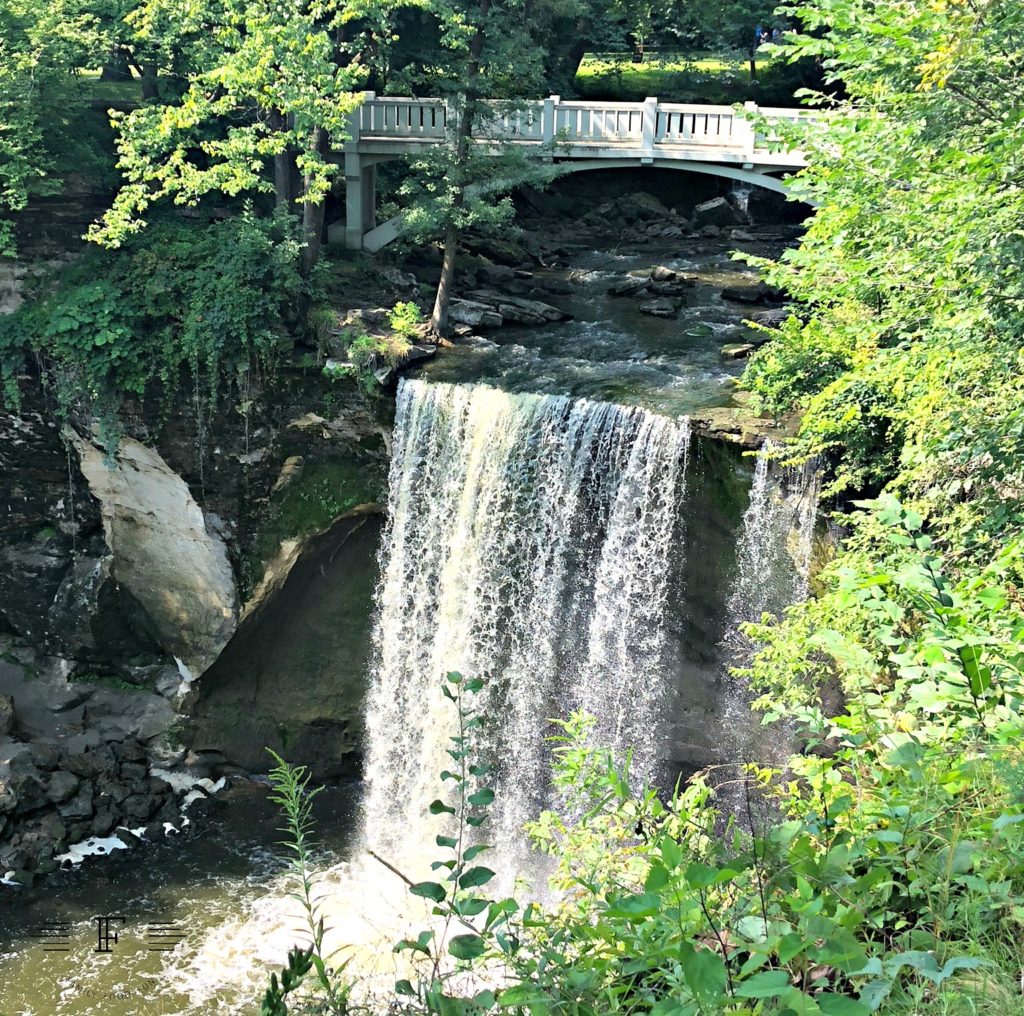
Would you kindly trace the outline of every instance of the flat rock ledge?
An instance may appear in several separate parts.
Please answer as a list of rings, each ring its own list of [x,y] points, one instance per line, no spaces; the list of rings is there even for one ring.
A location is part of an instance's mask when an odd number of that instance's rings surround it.
[[[780,440],[795,435],[800,419],[794,414],[781,419],[776,419],[766,414],[758,414],[743,406],[706,408],[691,414],[691,425],[694,432],[710,438],[735,444],[745,449],[758,449],[768,437]]]

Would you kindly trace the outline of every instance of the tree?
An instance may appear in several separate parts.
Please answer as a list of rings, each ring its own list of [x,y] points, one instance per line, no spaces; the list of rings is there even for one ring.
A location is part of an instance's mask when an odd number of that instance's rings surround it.
[[[32,196],[55,193],[61,185],[53,174],[60,160],[58,136],[62,136],[73,90],[72,72],[88,64],[99,43],[98,20],[78,0],[0,0],[0,209],[9,213],[23,210]],[[13,253],[14,235],[11,221],[0,221],[0,256]]]
[[[467,4],[437,4],[429,8],[436,21],[441,49],[439,59],[407,68],[404,77],[411,87],[444,97],[448,103],[447,140],[411,162],[414,174],[401,190],[413,202],[406,216],[410,233],[424,240],[441,237],[445,250],[429,327],[440,335],[448,329],[448,309],[460,236],[468,229],[493,232],[509,221],[514,211],[507,196],[514,187],[548,180],[556,173],[553,166],[523,151],[505,126],[506,119],[524,108],[524,96],[535,97],[543,85],[545,48],[532,35],[530,18],[543,20],[544,8],[527,7],[519,0],[472,0]]]
[[[368,37],[385,29],[389,5],[337,0],[303,0],[283,5],[264,0],[225,0],[224,4],[199,16],[210,23],[193,50],[182,96],[146,104],[127,113],[114,113],[120,169],[126,179],[106,216],[89,231],[91,240],[114,247],[144,226],[146,212],[155,202],[166,199],[180,205],[194,205],[207,194],[274,193],[277,205],[290,210],[301,203],[305,242],[303,269],[308,274],[319,257],[325,200],[336,168],[327,158],[331,145],[340,142],[368,71],[361,56]],[[190,5],[167,7],[178,0],[150,0],[133,15],[144,37],[162,23],[187,24],[196,11]]]

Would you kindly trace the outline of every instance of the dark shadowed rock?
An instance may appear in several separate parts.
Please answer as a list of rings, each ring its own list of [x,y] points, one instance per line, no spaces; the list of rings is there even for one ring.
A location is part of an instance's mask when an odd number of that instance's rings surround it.
[[[73,774],[65,771],[57,771],[52,774],[49,780],[47,788],[47,796],[50,801],[57,804],[65,802],[77,792],[80,786],[80,779]]]
[[[45,785],[38,775],[33,772],[22,772],[12,775],[9,785],[16,801],[15,812],[22,814],[32,812],[48,803]]]
[[[70,820],[89,820],[93,814],[93,785],[89,782],[84,782],[72,797],[58,807],[58,811],[61,816]]]
[[[670,318],[676,316],[678,309],[678,302],[667,297],[663,297],[641,303],[638,308],[642,313],[658,317]]]
[[[608,293],[614,296],[630,296],[637,295],[649,289],[651,282],[650,278],[628,275],[621,279],[615,281],[609,286]]]
[[[717,197],[694,206],[692,219],[694,228],[701,229],[706,226],[729,227],[745,224],[745,218],[723,197]]]

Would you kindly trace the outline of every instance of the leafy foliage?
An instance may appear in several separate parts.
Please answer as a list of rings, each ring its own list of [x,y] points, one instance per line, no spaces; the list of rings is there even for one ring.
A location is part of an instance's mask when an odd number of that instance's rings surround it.
[[[889,482],[962,545],[986,544],[996,528],[1021,526],[1020,360],[1024,290],[1011,266],[1021,257],[1024,167],[1019,140],[1023,92],[1015,53],[1005,45],[1024,30],[1023,8],[1010,0],[958,3],[876,5],[859,0],[786,5],[784,9],[808,29],[778,50],[789,58],[810,57],[821,61],[831,92],[846,91],[847,100],[811,96],[830,109],[826,120],[800,137],[811,161],[793,191],[820,204],[802,243],[769,268],[770,280],[788,290],[802,307],[776,338],[753,357],[745,378],[763,406],[775,413],[802,408],[801,450],[828,453],[836,467],[834,492],[877,490]]]
[[[212,396],[224,382],[244,385],[252,370],[271,369],[279,352],[290,345],[287,328],[310,289],[295,268],[300,243],[288,221],[260,219],[246,215],[209,226],[159,225],[124,252],[95,253],[64,271],[53,291],[0,321],[0,362],[8,400],[18,402],[17,376],[27,356],[39,356],[65,410],[74,405],[97,413],[110,425],[126,399],[153,394],[173,395],[186,371]]]
[[[291,950],[280,981],[273,974],[261,1007],[261,1016],[284,1016],[288,1010],[284,997],[299,989],[311,970],[315,972],[318,988],[327,1003],[327,1012],[339,1016],[347,1014],[349,988],[339,980],[339,971],[330,966],[324,954],[324,924],[318,904],[313,895],[313,830],[312,803],[322,788],[310,788],[311,778],[304,766],[291,766],[271,749],[267,749],[276,763],[269,776],[273,790],[270,800],[279,805],[287,824],[280,830],[286,837],[280,843],[291,853],[291,870],[297,884],[297,891],[292,895],[302,908],[310,938],[310,945],[304,949],[298,945]]]
[[[53,174],[61,162],[61,145],[73,139],[66,130],[69,104],[75,97],[72,73],[88,62],[90,52],[99,40],[98,23],[88,4],[77,0],[5,0],[0,5],[0,211],[7,213],[23,210],[32,195],[51,194],[60,188]],[[13,253],[13,225],[6,217],[0,221],[0,256]]]
[[[709,1013],[862,1016],[878,1011],[922,1013],[929,1004],[985,996],[999,975],[992,957],[963,949],[967,934],[1015,942],[1024,905],[1024,780],[999,780],[1001,768],[1021,766],[1021,716],[993,698],[980,706],[997,724],[999,751],[952,753],[948,743],[885,727],[869,703],[819,730],[832,739],[832,752],[794,757],[786,774],[751,766],[738,771],[742,824],[718,809],[713,782],[699,776],[665,800],[651,787],[632,791],[627,768],[592,743],[593,719],[574,713],[554,740],[554,782],[562,801],[528,827],[535,846],[553,859],[554,904],[528,903],[485,893],[496,873],[475,860],[491,847],[475,839],[494,800],[489,766],[476,760],[480,719],[469,703],[483,683],[450,673],[443,689],[458,709],[459,729],[448,752],[455,766],[440,775],[451,794],[429,806],[432,814],[450,816],[451,828],[438,837],[440,881],[408,882],[411,895],[431,901],[439,924],[395,945],[418,972],[395,985],[395,1004],[400,1012],[429,1014],[506,1012],[698,1016]],[[988,688],[966,701],[956,686],[942,703],[961,718],[976,713]]]

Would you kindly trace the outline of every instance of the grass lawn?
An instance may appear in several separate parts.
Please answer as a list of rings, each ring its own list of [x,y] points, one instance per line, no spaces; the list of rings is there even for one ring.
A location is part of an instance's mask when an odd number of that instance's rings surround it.
[[[752,100],[768,105],[793,105],[792,92],[798,86],[789,65],[774,62],[765,55],[757,60],[758,81],[750,80],[748,54],[744,51],[722,54],[656,54],[638,64],[631,61],[631,55],[589,54],[585,56],[575,81],[577,90],[582,98],[633,101],[653,96],[670,101],[728,104]]]
[[[75,75],[75,82],[81,90],[82,97],[87,100],[116,101],[141,101],[142,91],[141,79],[133,76],[132,80],[126,81],[104,81],[100,79],[101,73],[99,69],[82,71]]]

